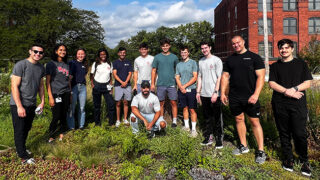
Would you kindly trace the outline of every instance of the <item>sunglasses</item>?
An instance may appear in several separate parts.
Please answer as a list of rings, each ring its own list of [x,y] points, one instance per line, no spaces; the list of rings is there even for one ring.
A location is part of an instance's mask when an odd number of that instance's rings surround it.
[[[39,54],[39,55],[43,55],[45,53],[43,51],[31,50],[36,54],[40,53]]]

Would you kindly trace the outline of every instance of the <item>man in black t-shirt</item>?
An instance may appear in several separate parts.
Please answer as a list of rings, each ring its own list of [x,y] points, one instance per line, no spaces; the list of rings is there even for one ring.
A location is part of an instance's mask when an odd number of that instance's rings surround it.
[[[233,151],[234,156],[249,152],[249,148],[247,147],[245,118],[244,113],[248,114],[252,129],[258,145],[258,149],[256,153],[256,163],[261,164],[265,162],[266,156],[264,151],[263,134],[262,128],[259,121],[260,111],[260,105],[258,99],[264,84],[265,73],[265,69],[263,61],[260,56],[247,50],[244,45],[245,43],[244,39],[240,36],[234,36],[232,39],[232,45],[235,51],[226,61],[223,68],[223,73],[221,81],[221,100],[225,106],[229,103],[231,112],[235,117],[238,134],[241,143],[238,148]],[[227,88],[229,84],[229,93],[227,97]]]
[[[294,50],[294,46],[292,41],[288,39],[283,39],[278,42],[279,55],[280,54],[282,58],[270,66],[269,84],[273,90],[272,105],[275,119],[280,138],[282,150],[284,158],[282,166],[285,170],[292,172],[293,170],[293,158],[291,142],[291,135],[293,138],[296,151],[302,164],[301,169],[302,175],[311,176],[311,170],[308,162],[307,141],[306,120],[307,122],[307,110],[305,92],[306,89],[310,88],[312,77],[307,65],[304,61],[294,58],[292,54]]]

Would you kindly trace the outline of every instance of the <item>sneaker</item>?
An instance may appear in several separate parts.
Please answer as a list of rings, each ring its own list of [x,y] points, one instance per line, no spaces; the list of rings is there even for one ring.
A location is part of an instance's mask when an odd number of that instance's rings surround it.
[[[304,162],[301,167],[301,173],[306,176],[310,177],[311,175],[311,171],[310,166],[308,162]]]
[[[59,138],[60,143],[63,139],[64,135],[62,134],[61,135],[60,133]]]
[[[255,155],[255,162],[259,164],[263,164],[266,160],[266,153],[264,151],[258,150]]]
[[[54,138],[49,138],[48,143],[52,143],[54,140]]]
[[[124,119],[123,122],[126,126],[130,125],[129,121],[126,119]]]
[[[216,149],[222,149],[223,147],[222,139],[220,138],[216,138],[215,150]]]
[[[283,169],[289,171],[289,172],[293,172],[293,160],[285,160],[284,162],[283,160],[282,167]]]
[[[150,139],[151,139],[155,137],[155,132],[153,131],[148,131],[148,136],[147,134],[149,140]]]
[[[119,122],[121,121],[117,120],[115,126],[118,127],[119,127],[121,123]]]
[[[30,159],[24,159],[22,160],[22,164],[27,164],[34,165],[35,164],[35,160],[32,158],[28,158]]]
[[[207,137],[206,137],[202,143],[201,144],[201,145],[206,146],[213,144],[213,140],[209,137],[211,136]]]
[[[196,138],[198,134],[196,130],[192,130],[190,134],[190,137],[195,138]]]
[[[176,123],[172,123],[171,126],[172,128],[176,128],[177,126],[177,124]]]
[[[187,132],[190,132],[190,128],[188,127],[184,127],[186,126],[182,127],[182,131],[183,130]]]
[[[233,150],[233,154],[236,155],[240,155],[246,153],[250,152],[249,151],[249,148],[244,146],[245,145],[240,144],[240,145],[237,149]]]

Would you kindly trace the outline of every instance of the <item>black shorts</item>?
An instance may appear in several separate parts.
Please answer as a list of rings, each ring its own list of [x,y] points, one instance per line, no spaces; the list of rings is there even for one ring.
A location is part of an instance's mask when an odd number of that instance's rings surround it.
[[[260,104],[258,100],[256,103],[257,104],[250,104],[249,105],[248,100],[241,100],[233,98],[229,98],[229,104],[230,110],[232,114],[232,115],[237,116],[244,112],[245,113],[250,117],[257,118],[261,117],[260,116]]]
[[[184,94],[179,90],[178,91],[178,106],[179,108],[183,108],[188,107],[190,109],[196,109],[197,107],[196,93],[196,89],[192,89],[191,92],[188,92]]]

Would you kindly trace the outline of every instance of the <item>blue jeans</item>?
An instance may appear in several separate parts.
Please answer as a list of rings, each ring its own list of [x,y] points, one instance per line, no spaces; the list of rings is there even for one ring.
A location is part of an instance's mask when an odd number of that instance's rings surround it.
[[[75,127],[75,118],[74,113],[75,115],[75,110],[78,100],[79,100],[78,115],[79,128],[83,128],[85,123],[85,106],[87,94],[86,85],[84,84],[79,84],[81,83],[77,84],[72,88],[73,95],[72,93],[72,101],[70,110],[68,114],[68,125],[69,129],[74,129]]]

